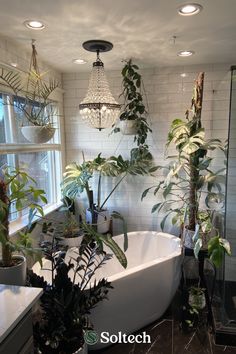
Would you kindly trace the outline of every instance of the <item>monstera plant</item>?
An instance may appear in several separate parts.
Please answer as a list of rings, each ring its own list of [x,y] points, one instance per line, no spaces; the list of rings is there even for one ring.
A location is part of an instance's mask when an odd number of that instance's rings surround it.
[[[179,222],[183,227],[184,241],[186,247],[194,249],[196,257],[201,247],[209,245],[208,249],[212,260],[218,265],[224,251],[230,253],[228,242],[224,239],[215,234],[213,239],[209,241],[210,236],[214,232],[212,222],[212,205],[220,205],[224,200],[224,195],[222,191],[225,180],[225,168],[215,171],[210,167],[215,160],[210,153],[216,150],[224,152],[224,146],[219,139],[207,139],[204,127],[202,127],[201,116],[203,92],[204,73],[200,73],[195,84],[191,107],[186,113],[186,120],[176,119],[172,122],[168,136],[167,143],[167,149],[171,144],[175,146],[176,155],[167,157],[168,165],[159,168],[165,174],[165,178],[159,181],[158,184],[145,190],[142,196],[143,199],[150,190],[154,189],[154,195],[162,194],[162,200],[153,206],[152,212],[166,212],[161,224],[161,228],[164,229],[166,220],[172,215],[172,224]]]
[[[109,228],[109,221],[110,219],[105,206],[107,202],[127,175],[146,175],[151,173],[155,170],[149,157],[149,153],[144,153],[143,151],[142,157],[137,156],[133,153],[130,160],[124,160],[120,154],[118,157],[112,156],[108,158],[103,158],[100,153],[95,159],[87,161],[84,160],[81,165],[74,163],[67,166],[62,185],[63,195],[73,200],[77,196],[85,191],[87,196],[89,208],[88,208],[87,212],[91,217],[88,216],[90,223],[98,227],[98,231],[101,233],[107,232]],[[116,177],[117,179],[111,190],[102,202],[101,197],[102,181],[105,176],[112,177]],[[95,187],[97,198],[96,203],[94,200],[94,192],[91,187],[90,182],[97,176],[97,187]],[[113,212],[111,217],[124,221],[123,217],[118,212]],[[104,221],[108,221],[108,224],[104,230],[103,226],[105,225]]]

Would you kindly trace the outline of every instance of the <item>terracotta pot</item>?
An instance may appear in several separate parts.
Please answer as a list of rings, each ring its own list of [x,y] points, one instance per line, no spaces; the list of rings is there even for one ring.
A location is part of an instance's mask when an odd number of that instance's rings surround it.
[[[108,210],[106,209],[100,211],[96,211],[96,219],[97,231],[100,233],[106,233],[109,231],[110,225],[110,215]],[[86,222],[90,224],[92,224],[92,214],[90,209],[86,209]]]
[[[30,142],[35,144],[39,144],[49,142],[47,141],[51,140],[55,133],[56,129],[52,127],[42,126],[25,126],[21,128],[21,131],[24,137]]]
[[[137,130],[136,121],[134,120],[121,120],[119,124],[120,130],[123,135],[133,135],[137,134]]]
[[[24,286],[26,282],[26,258],[23,256],[19,255],[15,255],[14,254],[13,259],[19,261],[19,263],[13,266],[9,267],[0,267],[0,282],[1,284],[12,285]]]

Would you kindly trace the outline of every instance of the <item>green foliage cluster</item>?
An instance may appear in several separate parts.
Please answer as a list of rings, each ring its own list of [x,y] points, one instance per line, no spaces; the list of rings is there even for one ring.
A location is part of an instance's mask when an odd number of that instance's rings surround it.
[[[10,88],[14,96],[8,98],[6,104],[14,107],[21,117],[22,119],[26,119],[29,123],[35,126],[45,126],[49,128],[52,127],[53,117],[57,115],[57,111],[50,98],[51,94],[57,89],[58,83],[51,78],[47,84],[43,79],[43,74],[38,74],[35,70],[31,70],[27,75],[27,79],[18,73],[1,69],[0,76],[0,80]]]
[[[26,172],[15,169],[8,168],[2,169],[0,180],[0,242],[2,246],[2,267],[9,267],[13,265],[12,256],[12,252],[20,252],[30,254],[28,255],[39,257],[40,255],[39,250],[32,249],[32,242],[30,238],[30,234],[35,226],[32,222],[37,213],[43,217],[43,211],[41,203],[47,203],[44,191],[36,188],[36,183],[34,179],[29,176]],[[9,217],[12,212],[13,205],[17,211],[21,211],[24,209],[28,209],[29,215],[29,221],[28,225],[24,230],[19,232],[18,235],[17,241],[13,243],[9,236]]]
[[[83,334],[85,330],[93,328],[88,316],[93,308],[100,302],[107,298],[108,291],[112,288],[111,284],[103,278],[96,281],[95,276],[96,271],[106,263],[112,256],[104,252],[93,241],[87,242],[84,240],[83,244],[67,264],[64,259],[66,253],[58,250],[54,241],[42,244],[45,256],[50,260],[51,264],[52,281],[48,284],[43,277],[38,276],[31,271],[29,274],[29,282],[31,286],[44,288],[44,292],[41,298],[40,311],[34,323],[34,333],[35,347],[45,354],[60,353],[73,353],[78,351],[83,346],[84,342]]]
[[[122,70],[123,84],[123,91],[121,95],[124,97],[125,101],[124,106],[122,112],[120,116],[120,120],[135,120],[137,129],[137,133],[134,138],[134,141],[136,141],[138,146],[144,145],[147,138],[147,134],[152,131],[147,121],[147,112],[143,101],[142,86],[142,78],[140,73],[138,72],[139,68],[136,64],[133,64],[131,58],[125,62],[125,66]]]
[[[142,199],[147,196],[148,192],[153,189],[154,195],[162,194],[162,200],[153,206],[152,212],[164,212],[165,216],[161,222],[161,228],[164,229],[166,220],[172,215],[172,224],[178,223],[182,226],[185,224],[186,229],[194,232],[193,240],[195,243],[195,254],[196,258],[202,246],[202,239],[201,234],[205,232],[209,232],[211,228],[211,204],[216,203],[221,203],[224,199],[223,188],[225,184],[225,167],[217,171],[212,171],[211,166],[214,161],[210,154],[213,150],[219,150],[225,153],[225,145],[218,139],[206,139],[205,129],[202,126],[201,119],[204,73],[200,73],[196,81],[192,100],[191,109],[186,111],[186,120],[176,119],[172,122],[168,135],[166,147],[168,149],[171,144],[175,146],[176,155],[167,157],[168,164],[164,166],[158,166],[158,169],[163,172],[165,178],[159,181],[158,184],[147,189],[143,192]],[[226,245],[226,241],[222,242],[222,240],[218,235],[214,244],[222,248],[222,254],[230,248]],[[220,264],[212,250],[213,243],[209,245],[209,251],[212,259],[216,265]],[[207,209],[203,211],[200,207],[200,202],[204,201]],[[220,257],[221,252],[217,252],[218,256]]]

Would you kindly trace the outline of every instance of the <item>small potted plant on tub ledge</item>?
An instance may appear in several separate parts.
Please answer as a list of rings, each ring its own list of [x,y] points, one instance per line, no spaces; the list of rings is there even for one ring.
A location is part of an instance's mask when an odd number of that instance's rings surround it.
[[[35,224],[31,224],[36,213],[43,215],[43,210],[39,202],[47,203],[44,191],[39,189],[35,188],[35,181],[23,171],[13,170],[9,168],[5,168],[1,173],[0,180],[0,240],[2,251],[2,255],[0,261],[0,283],[11,285],[24,285],[26,280],[26,260],[25,255],[33,256],[37,259],[40,258],[40,250],[34,249],[31,241],[30,236]],[[29,216],[29,222],[28,226],[17,234],[15,243],[11,240],[9,233],[9,222],[10,214],[14,211],[21,211],[26,208],[28,208]]]
[[[82,220],[77,221],[75,214],[75,203],[66,196],[63,200],[63,205],[56,211],[52,217],[43,218],[42,231],[41,236],[45,241],[53,239],[52,238],[55,234],[55,238],[59,240],[61,245],[67,246],[69,248],[78,247],[82,241],[83,231],[80,226],[80,221]]]

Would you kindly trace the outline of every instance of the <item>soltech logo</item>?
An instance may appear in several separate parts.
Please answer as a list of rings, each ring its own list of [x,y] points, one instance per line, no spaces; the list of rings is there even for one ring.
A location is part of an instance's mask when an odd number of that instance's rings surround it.
[[[92,330],[89,330],[84,333],[84,337],[85,343],[87,343],[89,345],[94,345],[99,342],[99,337],[97,333],[98,332],[96,332]]]
[[[108,344],[108,343],[112,344],[119,343],[136,343],[138,344],[143,343],[147,343],[151,344],[151,337],[144,332],[141,333],[136,335],[132,334],[127,335],[127,334],[120,332],[116,334],[111,334],[108,332],[102,332],[100,336],[100,338],[96,331],[90,330],[89,330],[84,333],[84,338],[85,342],[89,345],[94,345],[98,343]]]

